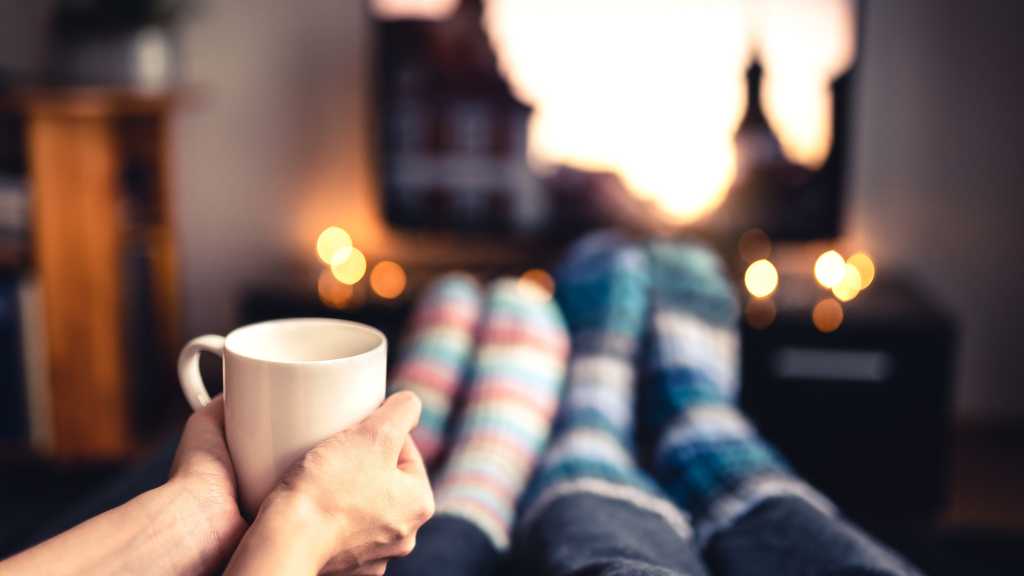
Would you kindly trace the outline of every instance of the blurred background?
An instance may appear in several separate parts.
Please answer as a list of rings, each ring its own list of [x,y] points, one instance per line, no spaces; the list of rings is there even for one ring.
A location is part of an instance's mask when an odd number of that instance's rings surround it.
[[[714,245],[728,266],[743,305],[743,406],[794,466],[868,529],[937,574],[1021,574],[1024,522],[1024,370],[1020,358],[1024,185],[1021,45],[1018,4],[992,1],[699,0],[307,0],[300,4],[260,0],[0,0],[0,556],[9,554],[160,480],[187,412],[173,373],[177,350],[190,337],[278,316],[341,316],[377,325],[396,342],[417,290],[445,270],[462,269],[484,278],[510,273],[552,289],[551,271],[565,245],[589,230],[616,226],[633,234],[689,237]],[[219,381],[217,361],[203,367],[208,381]]]

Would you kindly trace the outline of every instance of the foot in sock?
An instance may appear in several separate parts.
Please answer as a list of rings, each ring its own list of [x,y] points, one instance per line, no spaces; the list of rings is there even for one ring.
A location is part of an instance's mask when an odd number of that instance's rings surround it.
[[[703,573],[695,548],[689,544],[691,530],[685,517],[661,493],[651,479],[638,468],[632,455],[636,376],[634,368],[642,331],[648,319],[649,266],[644,251],[612,234],[592,236],[577,245],[557,274],[558,299],[571,331],[573,343],[565,395],[552,440],[523,503],[523,514],[517,535],[525,557],[521,560],[533,571],[550,574],[603,573]]]
[[[700,246],[663,242],[649,245],[652,275],[656,280],[652,285],[652,378],[645,420],[657,442],[654,458],[654,476],[681,509],[689,512],[702,542],[769,497],[783,495],[799,496],[826,512],[832,507],[822,496],[791,474],[783,460],[759,435],[734,404],[738,386],[739,344],[736,327],[738,307],[715,254]]]
[[[499,552],[507,548],[517,502],[547,442],[561,393],[569,344],[568,337],[561,315],[549,296],[537,288],[509,279],[501,279],[492,283],[489,290],[465,405],[449,457],[435,485],[436,517],[456,516],[480,528]]]
[[[429,286],[415,308],[392,385],[395,390],[411,390],[422,400],[423,408],[420,424],[411,434],[428,467],[434,467],[443,451],[446,430],[452,409],[471,360],[482,307],[482,292],[476,280],[466,274],[452,273],[442,277]]]
[[[577,245],[557,273],[557,296],[570,330],[573,343],[565,395],[550,448],[531,487],[529,500],[534,508],[560,491],[567,490],[566,481],[595,483],[602,481],[614,486],[634,486],[645,489],[649,483],[637,470],[632,457],[635,378],[634,360],[640,344],[639,339],[648,314],[649,271],[646,254],[612,234],[590,236]],[[555,492],[543,496],[557,484]]]
[[[660,243],[649,246],[653,275],[652,304],[653,312],[651,404],[644,419],[652,424],[659,438],[654,465],[656,478],[673,500],[690,514],[712,572],[729,576],[768,574],[834,574],[919,575],[913,566],[840,517],[829,501],[790,472],[780,456],[756,432],[734,404],[738,383],[737,306],[716,256],[702,247],[677,243]]]

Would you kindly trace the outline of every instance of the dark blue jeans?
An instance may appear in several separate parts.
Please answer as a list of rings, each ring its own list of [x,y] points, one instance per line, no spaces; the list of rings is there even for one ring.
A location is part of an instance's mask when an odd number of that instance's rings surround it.
[[[691,543],[683,544],[660,517],[620,501],[587,494],[565,496],[551,504],[533,524],[530,533],[519,535],[504,573],[561,576],[616,576],[719,575],[723,576],[772,575],[900,576],[920,574],[911,565],[846,521],[828,516],[798,498],[786,497],[770,499],[715,536],[702,553]],[[498,571],[499,556],[485,537],[469,523],[453,517],[437,517],[421,529],[416,550],[409,557],[390,562],[388,575],[486,575]]]

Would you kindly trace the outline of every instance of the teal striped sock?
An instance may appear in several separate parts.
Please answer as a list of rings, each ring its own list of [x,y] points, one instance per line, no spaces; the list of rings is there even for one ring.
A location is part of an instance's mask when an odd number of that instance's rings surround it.
[[[599,234],[579,243],[560,270],[557,278],[558,298],[571,330],[573,351],[569,366],[567,388],[551,444],[524,499],[520,530],[529,530],[531,522],[561,497],[586,493],[625,502],[658,515],[685,541],[691,534],[686,518],[660,492],[653,480],[639,469],[633,456],[636,377],[635,361],[642,332],[648,318],[649,265],[644,251],[613,236]]]
[[[517,502],[547,441],[560,396],[568,351],[568,337],[561,315],[548,294],[531,285],[523,285],[512,279],[499,279],[490,288],[466,404],[451,453],[435,486],[437,514],[460,517],[476,525],[500,551],[507,548]]]
[[[420,423],[411,435],[428,466],[433,466],[444,450],[447,424],[462,380],[469,367],[482,308],[482,296],[479,284],[467,274],[451,273],[440,278],[428,287],[417,304],[412,316],[411,325],[404,342],[402,354],[391,383],[393,389],[413,391],[422,400],[423,408]]]
[[[829,514],[833,509],[826,499],[791,473],[783,459],[759,434],[734,403],[738,391],[739,339],[736,327],[738,308],[718,258],[709,250],[698,245],[662,242],[649,247],[656,280],[653,287],[652,384],[645,419],[658,439],[654,464],[655,477],[677,505],[691,514],[699,538],[703,543],[767,499],[783,495],[799,497]]]

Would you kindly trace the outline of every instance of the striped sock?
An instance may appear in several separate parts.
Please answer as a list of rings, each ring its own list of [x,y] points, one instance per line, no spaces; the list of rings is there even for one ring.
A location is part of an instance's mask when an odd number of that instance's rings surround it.
[[[763,440],[734,404],[738,383],[737,305],[716,255],[703,247],[678,243],[654,243],[650,248],[653,277],[653,383],[645,420],[659,439],[655,450],[654,472],[658,481],[680,507],[690,513],[702,543],[768,498],[784,495],[799,496],[829,514],[831,503],[791,473],[781,457]]]
[[[422,401],[423,409],[419,426],[413,431],[412,436],[427,465],[432,467],[438,460],[445,445],[445,433],[449,417],[463,377],[468,368],[481,312],[482,295],[478,283],[470,276],[460,273],[451,273],[440,278],[428,287],[413,312],[410,329],[403,344],[403,352],[391,385],[396,390],[409,390],[417,394]]]
[[[507,548],[516,504],[547,441],[560,396],[568,350],[568,338],[561,315],[549,296],[533,286],[523,286],[511,279],[499,279],[491,285],[466,405],[450,456],[434,488],[438,516],[447,515],[463,518],[481,529],[500,552]]]
[[[600,234],[579,242],[559,271],[557,287],[559,300],[572,334],[573,351],[569,366],[567,388],[550,447],[545,454],[523,502],[523,514],[519,530],[526,534],[533,522],[558,500],[566,496],[587,494],[623,502],[658,515],[684,540],[690,537],[689,523],[673,504],[663,497],[654,482],[637,467],[633,454],[634,410],[636,377],[634,365],[642,329],[648,318],[649,269],[646,254],[638,247],[626,244],[614,234]]]

